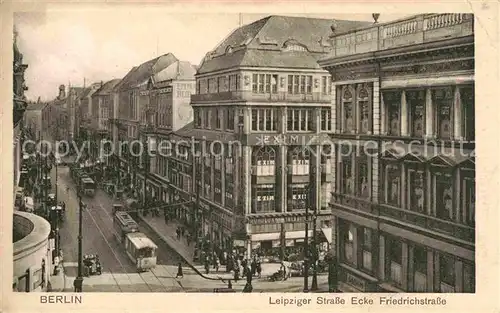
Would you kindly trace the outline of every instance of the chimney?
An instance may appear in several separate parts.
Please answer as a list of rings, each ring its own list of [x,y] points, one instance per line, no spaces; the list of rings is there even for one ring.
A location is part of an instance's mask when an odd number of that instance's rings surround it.
[[[60,99],[64,99],[65,97],[65,85],[60,85],[59,88],[59,94],[58,98]]]

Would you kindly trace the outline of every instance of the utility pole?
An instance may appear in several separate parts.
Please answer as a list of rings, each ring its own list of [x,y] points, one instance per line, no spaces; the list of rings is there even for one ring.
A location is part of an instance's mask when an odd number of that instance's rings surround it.
[[[83,206],[80,191],[78,190],[79,214],[79,224],[78,245],[78,275],[76,279],[74,281],[74,291],[77,292],[82,292],[83,283],[82,266],[83,258],[82,253],[83,255],[82,248],[82,224]]]

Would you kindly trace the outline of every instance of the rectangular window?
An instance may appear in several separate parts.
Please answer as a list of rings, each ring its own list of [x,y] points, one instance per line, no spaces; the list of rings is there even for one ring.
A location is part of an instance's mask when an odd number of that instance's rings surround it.
[[[312,75],[288,75],[288,93],[293,94],[311,94],[312,92]]]
[[[211,129],[211,110],[208,108],[204,108],[203,111],[205,115],[204,118],[205,128],[207,129]]]
[[[354,193],[354,186],[352,160],[351,156],[346,156],[342,158],[342,166],[341,164],[342,176],[341,174],[342,180],[341,185],[342,189],[342,193],[353,195]]]
[[[300,76],[298,75],[294,75],[293,82],[293,93],[295,94],[299,94],[299,90],[300,82],[299,84],[300,78]]]
[[[410,135],[413,137],[423,137],[425,129],[425,101],[426,103],[425,94],[425,90],[407,90],[406,93],[406,100],[408,105],[409,111],[409,117]]]
[[[387,270],[387,276],[392,283],[398,287],[402,287],[402,243],[400,240],[393,237],[387,236],[386,243],[387,258],[386,259],[388,263]]]
[[[277,115],[274,108],[270,109],[252,108],[252,131],[276,131],[277,127]]]
[[[342,89],[341,101],[342,109],[343,114],[342,115],[343,132],[354,132],[354,109],[353,107],[354,97],[351,86],[343,86]]]
[[[292,75],[288,75],[288,83],[287,81],[288,88],[288,92],[289,94],[293,94],[293,80],[294,76]]]
[[[220,129],[222,128],[221,121],[220,110],[217,108],[215,108],[215,115],[214,113],[215,124],[216,126],[215,127],[216,129]]]
[[[195,109],[194,111],[194,115],[195,127],[197,128],[201,128],[202,122],[201,113],[201,109]]]
[[[321,111],[321,131],[331,131],[332,129],[331,124],[332,126],[332,116],[331,109],[329,108],[322,108]]]
[[[407,209],[420,213],[424,213],[424,208],[425,192],[424,186],[425,176],[423,171],[414,169],[415,168],[408,168],[408,198]]]
[[[358,123],[357,128],[359,133],[366,134],[371,132],[371,87],[367,84],[358,84],[357,93],[357,107]]]
[[[392,136],[400,136],[401,132],[400,121],[401,93],[397,91],[384,91],[383,94],[383,99],[386,109],[386,125],[387,133]]]
[[[293,184],[287,189],[292,192],[288,192],[287,211],[289,212],[297,210],[305,210],[307,204],[307,200],[308,192],[307,184]]]
[[[474,86],[470,86],[466,87],[460,87],[460,93],[462,108],[462,132],[465,139],[471,141],[475,140],[475,113],[474,90]]]
[[[287,131],[311,131],[314,129],[313,124],[313,111],[310,109],[295,109],[289,108],[287,111]]]
[[[465,212],[465,222],[470,226],[475,227],[475,179],[472,177],[465,177],[462,181],[463,186],[462,187],[462,191],[461,195],[462,199],[462,207]]]
[[[216,78],[212,78],[208,79],[208,86],[209,92],[210,94],[219,92],[218,91],[218,82]]]
[[[272,183],[267,185],[256,185],[253,189],[255,197],[252,203],[252,213],[268,213],[275,212],[275,187]]]
[[[332,91],[332,89],[331,76],[322,76],[321,91],[323,95],[331,95]]]
[[[451,293],[455,292],[455,259],[449,255],[441,254],[439,257],[439,271],[440,283],[439,288],[441,293]]]
[[[368,271],[371,272],[373,271],[372,256],[373,248],[373,233],[371,229],[369,228],[364,227],[363,229],[362,227],[362,232],[363,236],[361,241],[362,255],[362,263],[361,263],[363,268]]]
[[[265,77],[265,75],[263,74],[259,74],[258,77],[258,93],[264,93]]]
[[[453,91],[451,87],[441,88],[432,90],[433,102],[435,109],[436,124],[437,136],[441,139],[451,139],[453,134],[452,119],[453,115],[452,111],[454,98],[453,95]]]
[[[434,205],[436,210],[436,216],[441,219],[449,220],[453,220],[453,188],[452,183],[453,181],[451,173],[439,172],[434,172],[434,177],[435,187],[433,200],[435,201]]]
[[[226,111],[226,121],[225,125],[227,130],[234,130],[234,122],[235,124],[234,117],[234,108],[227,108]]]
[[[385,202],[391,205],[398,207],[400,206],[401,196],[400,197],[401,189],[401,171],[399,165],[395,164],[388,164],[385,168],[385,178],[386,176],[385,183],[386,190],[385,197]]]
[[[348,225],[350,226],[346,227],[345,228],[343,239],[344,243],[344,261],[347,263],[354,264],[355,262],[354,249],[354,235],[357,231],[355,226],[351,224]]]
[[[357,193],[360,197],[365,198],[369,198],[370,196],[369,172],[368,165],[368,156],[365,154],[361,154],[357,161],[358,161],[357,168],[357,172],[356,176],[358,180],[357,185]]]
[[[413,260],[409,260],[413,263],[414,274],[413,272],[414,279],[413,292],[427,292],[427,250],[423,247],[416,244],[413,248]]]

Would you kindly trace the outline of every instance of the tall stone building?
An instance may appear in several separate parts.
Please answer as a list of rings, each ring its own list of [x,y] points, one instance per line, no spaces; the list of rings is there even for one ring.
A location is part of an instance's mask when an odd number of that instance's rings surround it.
[[[357,292],[475,292],[475,234],[474,81],[474,39],[473,16],[469,14],[422,14],[393,22],[378,24],[347,31],[336,28],[330,36],[332,44],[329,55],[318,63],[331,73],[334,84],[332,91],[335,180],[331,207],[334,218],[336,251],[340,264],[339,277],[345,288]]]

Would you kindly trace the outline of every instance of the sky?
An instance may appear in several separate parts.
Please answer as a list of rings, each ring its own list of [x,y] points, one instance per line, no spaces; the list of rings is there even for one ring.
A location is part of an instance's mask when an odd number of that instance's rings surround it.
[[[94,82],[104,81],[125,76],[131,68],[157,56],[171,52],[179,59],[198,65],[207,52],[212,50],[227,36],[240,25],[240,18],[243,25],[251,23],[270,14],[206,13],[189,13],[169,12],[137,6],[133,10],[118,7],[111,10],[57,10],[51,11],[14,13],[14,23],[18,33],[18,46],[24,57],[24,62],[29,66],[25,74],[26,83],[29,88],[25,95],[32,101],[40,97],[42,101],[49,101],[57,96],[59,85],[83,86],[84,80],[87,86]],[[293,14],[272,12],[273,15],[303,16],[373,21],[371,14]],[[405,15],[380,15],[379,22],[395,20]]]

